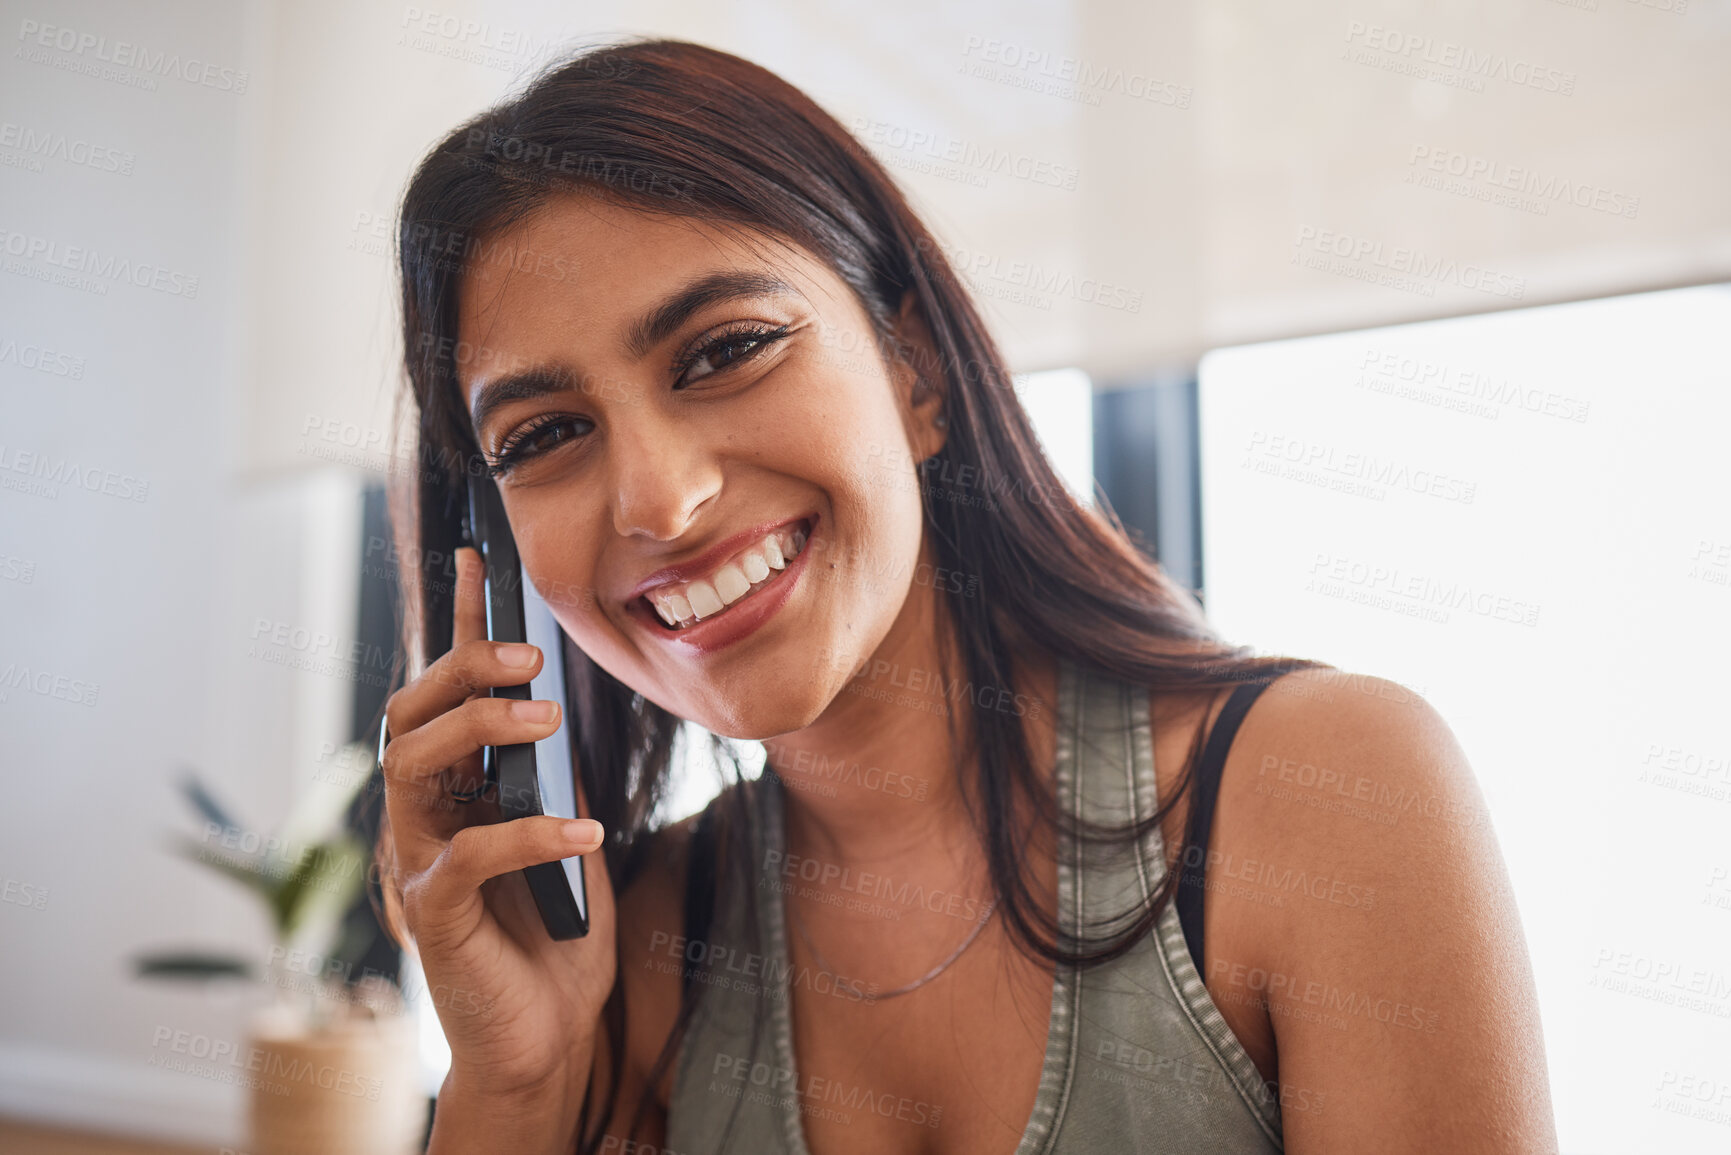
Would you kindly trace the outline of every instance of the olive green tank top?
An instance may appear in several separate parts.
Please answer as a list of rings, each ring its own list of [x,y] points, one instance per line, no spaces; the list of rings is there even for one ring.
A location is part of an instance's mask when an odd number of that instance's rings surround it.
[[[1260,1155],[1283,1150],[1279,1102],[1223,1019],[1192,962],[1174,903],[1167,903],[1154,932],[1117,960],[1091,969],[1057,967],[1040,1088],[1015,1155]],[[790,982],[816,990],[826,981],[840,986],[827,992],[846,998],[865,989],[789,966],[782,895],[768,887],[757,889],[760,933],[747,942],[738,902],[719,902],[708,942],[695,948],[712,966],[678,1054],[667,1124],[666,1151],[680,1155],[808,1155],[801,1111],[893,1113],[911,1123],[907,1150],[919,1149],[925,1127],[942,1128],[941,1110],[906,1100],[877,1099],[799,1076],[792,1044]],[[1059,664],[1055,782],[1060,803],[1087,818],[1119,824],[1154,813],[1157,798],[1146,691],[1062,660]],[[1166,872],[1162,841],[1156,829],[1136,853],[1062,838],[1058,867],[1058,916],[1079,935],[1085,920],[1122,915],[1131,901],[1151,895]],[[776,774],[766,772],[755,784],[754,864],[782,847],[782,789]]]

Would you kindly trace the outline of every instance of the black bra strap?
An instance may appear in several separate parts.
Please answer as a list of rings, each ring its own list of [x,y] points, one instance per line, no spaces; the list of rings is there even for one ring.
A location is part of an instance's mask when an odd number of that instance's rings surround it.
[[[1273,679],[1246,683],[1234,689],[1221,711],[1211,732],[1193,780],[1184,850],[1178,859],[1179,881],[1175,900],[1182,930],[1196,970],[1205,980],[1203,912],[1208,848],[1217,798],[1227,753],[1242,720],[1252,704]]]

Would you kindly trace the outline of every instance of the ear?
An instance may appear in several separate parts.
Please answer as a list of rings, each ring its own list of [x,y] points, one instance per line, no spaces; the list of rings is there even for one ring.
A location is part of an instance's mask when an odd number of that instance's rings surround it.
[[[904,293],[895,322],[895,360],[892,366],[906,417],[910,447],[916,461],[923,462],[939,451],[947,439],[947,384],[930,330],[918,306],[916,293],[911,289]]]

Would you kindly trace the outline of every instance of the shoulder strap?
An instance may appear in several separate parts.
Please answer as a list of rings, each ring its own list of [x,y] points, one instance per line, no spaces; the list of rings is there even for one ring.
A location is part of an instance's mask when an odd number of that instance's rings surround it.
[[[1205,979],[1203,914],[1208,847],[1217,798],[1227,753],[1243,718],[1257,697],[1272,682],[1273,678],[1239,685],[1227,700],[1211,731],[1193,782],[1184,848],[1178,859],[1179,881],[1175,901],[1184,936],[1198,974]]]
[[[686,942],[704,942],[709,935],[713,919],[716,891],[715,868],[715,805],[712,801],[701,813],[695,825],[689,845],[683,921]],[[696,968],[683,966],[682,997],[688,1001],[696,976]]]

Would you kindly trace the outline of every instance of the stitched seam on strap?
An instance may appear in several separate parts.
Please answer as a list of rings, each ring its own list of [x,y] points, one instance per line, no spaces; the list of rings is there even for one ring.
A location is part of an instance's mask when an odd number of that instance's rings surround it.
[[[1081,983],[1072,968],[1056,963],[1048,1043],[1042,1058],[1042,1076],[1034,1113],[1016,1155],[1046,1155],[1054,1149],[1073,1089],[1077,1038],[1075,1025],[1080,1016]],[[1086,703],[1084,672],[1060,657],[1058,714],[1067,724],[1058,727],[1054,774],[1056,795],[1060,805],[1072,813],[1077,812],[1078,775],[1076,771]],[[1081,905],[1080,841],[1072,840],[1074,847],[1061,847],[1057,857],[1059,906],[1069,903],[1073,934],[1079,928]],[[1047,1079],[1051,1049],[1055,1040],[1062,1048],[1062,1078],[1053,1101],[1044,1102],[1052,1086]],[[1071,849],[1076,858],[1075,866],[1065,861],[1064,849]]]
[[[783,896],[773,889],[762,913],[761,924],[768,941],[759,944],[767,959],[773,959],[779,973],[776,995],[772,999],[773,1049],[778,1061],[798,1086],[798,1077],[793,1050],[791,1020],[791,961],[788,953],[784,922]],[[783,814],[778,781],[765,781],[760,778],[759,783],[765,790],[759,825],[765,843],[754,842],[760,863],[766,859],[767,840],[773,840],[781,851]],[[797,1096],[785,1097],[777,1096],[785,1148],[796,1155],[809,1155],[800,1126]]]
[[[1161,969],[1190,1022],[1226,1072],[1233,1087],[1267,1137],[1284,1151],[1283,1135],[1277,1097],[1268,1090],[1254,1064],[1214,1004],[1189,955],[1174,903],[1168,903],[1156,926]],[[1158,806],[1158,782],[1154,772],[1151,720],[1133,712],[1140,694],[1127,682],[1123,687],[1127,728],[1132,735],[1136,780],[1152,792]],[[1153,852],[1147,863],[1156,886],[1165,879],[1164,838],[1157,826],[1149,832]],[[1132,791],[1133,812],[1139,820],[1142,816],[1139,796]],[[1144,890],[1145,897],[1152,895],[1152,888]]]

